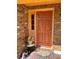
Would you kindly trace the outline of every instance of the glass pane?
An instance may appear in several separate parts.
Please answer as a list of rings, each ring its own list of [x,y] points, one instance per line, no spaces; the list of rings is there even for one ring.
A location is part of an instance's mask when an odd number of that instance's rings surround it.
[[[33,31],[34,29],[34,14],[32,14],[31,17],[31,25],[32,23],[31,28]]]

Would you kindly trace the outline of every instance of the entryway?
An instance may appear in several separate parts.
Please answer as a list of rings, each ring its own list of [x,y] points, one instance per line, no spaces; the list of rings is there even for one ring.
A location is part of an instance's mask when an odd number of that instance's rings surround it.
[[[29,10],[29,17],[28,15],[29,19],[29,36],[32,36],[34,38],[36,45],[41,46],[46,46],[51,47],[53,44],[53,35],[54,21],[54,9],[52,8],[47,8],[43,9],[37,9]]]

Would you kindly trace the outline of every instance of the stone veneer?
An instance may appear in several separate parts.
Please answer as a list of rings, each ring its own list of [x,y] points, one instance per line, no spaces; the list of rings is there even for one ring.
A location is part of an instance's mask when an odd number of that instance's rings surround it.
[[[27,12],[27,7],[26,6],[22,4],[18,4],[17,7],[17,56],[18,58],[21,52],[24,48],[25,44],[25,37],[29,36],[28,35],[28,24],[27,15],[28,17]]]
[[[54,15],[55,13],[54,19],[55,17],[54,24],[54,40],[53,44],[57,45],[61,45],[61,5],[57,5],[55,8],[55,12]]]

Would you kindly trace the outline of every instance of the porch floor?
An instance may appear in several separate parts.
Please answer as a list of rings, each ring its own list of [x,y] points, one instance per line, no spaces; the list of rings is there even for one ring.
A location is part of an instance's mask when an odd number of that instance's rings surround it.
[[[54,51],[50,51],[53,53],[52,54],[50,57],[46,56],[47,57],[40,56],[39,57],[35,51],[30,54],[26,59],[61,59],[61,52],[60,54],[61,50],[61,47],[58,45],[54,45]]]

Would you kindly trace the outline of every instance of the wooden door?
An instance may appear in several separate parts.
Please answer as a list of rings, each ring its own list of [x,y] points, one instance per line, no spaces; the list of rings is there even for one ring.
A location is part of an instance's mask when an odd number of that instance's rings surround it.
[[[52,11],[40,11],[36,12],[36,45],[47,46],[51,46],[53,42],[52,41]]]

